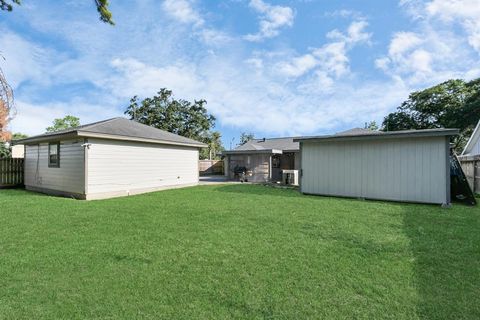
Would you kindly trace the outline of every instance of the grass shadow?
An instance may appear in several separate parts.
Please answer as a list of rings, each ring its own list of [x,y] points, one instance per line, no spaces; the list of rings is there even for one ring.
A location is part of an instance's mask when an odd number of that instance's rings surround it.
[[[297,190],[290,188],[280,188],[272,186],[260,184],[235,184],[233,185],[223,185],[216,187],[216,191],[231,193],[236,193],[240,195],[264,195],[286,197],[299,197],[303,195]]]
[[[410,247],[414,261],[415,285],[418,296],[417,314],[420,318],[437,319],[480,319],[480,305],[475,303],[480,295],[480,208],[476,207],[469,207],[456,204],[452,209],[444,209],[427,206],[417,206],[413,209],[404,208],[404,231],[410,241]]]
[[[134,263],[141,264],[150,264],[153,262],[152,259],[127,255],[116,254],[111,256],[111,257],[115,262],[119,262],[119,263],[123,262],[127,263],[136,264]]]

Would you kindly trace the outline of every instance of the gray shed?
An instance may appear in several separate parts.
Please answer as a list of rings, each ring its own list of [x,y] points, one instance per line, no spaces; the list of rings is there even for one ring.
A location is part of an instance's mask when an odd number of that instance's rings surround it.
[[[302,169],[300,183],[301,192],[307,194],[325,195],[363,198],[398,201],[443,204],[450,204],[450,182],[449,137],[458,134],[458,129],[442,129],[412,130],[389,132],[372,131],[364,129],[354,129],[340,133],[326,136],[302,137],[293,140],[300,142],[301,162]]]

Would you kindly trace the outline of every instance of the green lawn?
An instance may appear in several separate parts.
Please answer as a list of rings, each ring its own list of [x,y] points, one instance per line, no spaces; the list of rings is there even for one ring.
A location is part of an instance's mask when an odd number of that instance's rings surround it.
[[[249,185],[217,185],[172,190],[125,198],[88,202],[45,196],[18,190],[0,190],[0,319],[150,318],[217,319],[237,318],[262,319],[304,319],[308,318],[361,319],[480,319],[480,209],[458,205],[443,210],[438,206],[376,202],[300,195],[296,191]]]

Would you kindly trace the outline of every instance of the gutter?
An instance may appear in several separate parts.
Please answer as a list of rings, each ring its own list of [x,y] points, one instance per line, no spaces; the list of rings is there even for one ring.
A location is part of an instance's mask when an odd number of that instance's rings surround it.
[[[283,152],[282,150],[276,149],[266,149],[262,150],[234,150],[224,151],[223,150],[222,155],[239,154],[282,154]]]
[[[335,135],[319,136],[305,137],[295,138],[293,142],[328,142],[341,140],[344,141],[369,140],[385,139],[406,138],[432,137],[449,136],[453,136],[458,135],[459,131],[458,129],[444,129],[436,131],[428,130],[424,131],[420,130],[416,132],[404,132],[400,131],[394,132],[394,131],[382,133],[378,133],[357,135]]]
[[[81,137],[92,138],[98,138],[112,140],[128,141],[137,142],[142,142],[156,144],[170,145],[174,145],[190,147],[203,148],[207,147],[207,145],[203,143],[192,143],[176,142],[165,140],[161,140],[118,135],[103,134],[99,133],[93,133],[79,130],[66,133],[53,134],[45,136],[32,137],[13,141],[12,143],[13,145],[22,144],[35,144],[39,142],[43,142],[56,141],[62,140],[73,139]]]

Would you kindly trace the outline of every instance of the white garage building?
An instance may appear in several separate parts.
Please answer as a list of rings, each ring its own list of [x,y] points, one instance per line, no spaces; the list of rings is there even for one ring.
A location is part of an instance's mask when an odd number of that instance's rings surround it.
[[[413,130],[390,132],[381,132],[362,129],[354,129],[333,135],[297,138],[293,140],[300,142],[301,162],[301,173],[300,184],[301,192],[307,194],[326,195],[425,203],[446,204],[450,203],[450,182],[449,137],[458,134],[458,129],[441,129]]]
[[[205,147],[203,143],[122,118],[115,118],[61,131],[39,135],[16,141],[16,144],[25,144],[25,164],[24,181],[26,189],[51,194],[72,197],[80,199],[97,199],[124,196],[175,187],[196,185],[199,180],[198,160],[200,148]]]

